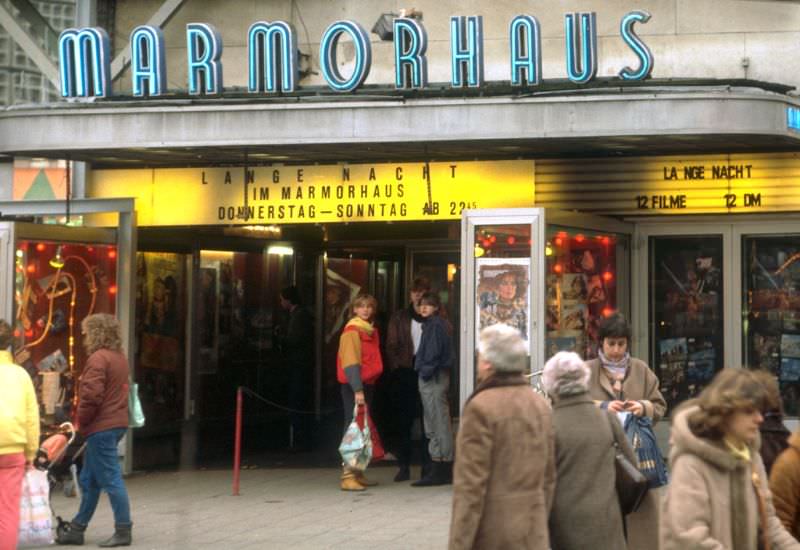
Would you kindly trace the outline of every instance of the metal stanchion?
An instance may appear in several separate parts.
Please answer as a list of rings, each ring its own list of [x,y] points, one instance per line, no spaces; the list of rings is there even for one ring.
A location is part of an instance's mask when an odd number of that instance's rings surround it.
[[[242,413],[243,405],[243,390],[241,386],[237,388],[236,407],[235,432],[234,457],[233,486],[232,496],[239,496],[240,482],[241,450]]]

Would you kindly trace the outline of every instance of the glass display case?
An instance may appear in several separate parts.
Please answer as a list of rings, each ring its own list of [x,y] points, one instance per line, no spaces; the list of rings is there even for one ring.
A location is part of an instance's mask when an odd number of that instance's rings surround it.
[[[461,236],[461,318],[462,332],[459,344],[461,358],[459,382],[461,406],[466,402],[478,379],[478,357],[480,332],[487,327],[502,324],[517,328],[524,340],[528,354],[529,365],[542,365],[544,352],[543,293],[540,285],[544,277],[544,210],[534,208],[512,209],[465,210],[462,217]]]
[[[546,359],[560,351],[572,351],[577,353],[585,360],[597,357],[598,328],[600,320],[619,308],[618,287],[620,259],[617,247],[624,245],[627,238],[621,235],[607,232],[597,232],[557,226],[548,226],[545,254],[546,258],[546,277],[545,281],[546,303],[545,317],[546,329]]]
[[[797,416],[799,411],[800,385],[800,234],[743,236],[741,241],[742,253],[743,352],[745,365],[750,368],[766,369],[778,377],[786,414],[790,416]]]
[[[16,242],[14,264],[14,289],[15,317],[13,322],[15,339],[15,361],[26,369],[32,375],[42,406],[43,420],[53,422],[71,420],[74,413],[75,384],[85,364],[86,356],[83,348],[80,325],[84,318],[94,313],[115,314],[117,287],[116,277],[117,247],[110,244],[95,244],[20,238]]]
[[[649,242],[649,260],[650,362],[660,381],[660,387],[670,409],[679,403],[698,394],[724,365],[725,351],[723,304],[723,235],[708,234],[703,235],[651,236]]]

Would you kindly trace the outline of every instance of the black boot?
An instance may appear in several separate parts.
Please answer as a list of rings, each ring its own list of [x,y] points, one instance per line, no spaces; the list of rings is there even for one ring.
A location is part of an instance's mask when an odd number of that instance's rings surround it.
[[[406,464],[402,464],[394,478],[394,482],[399,482],[408,481],[410,478],[410,467]]]
[[[437,486],[447,484],[446,469],[445,463],[436,461],[431,462],[431,468],[428,474],[416,482],[412,483],[412,486],[417,487]]]
[[[104,548],[109,547],[130,546],[132,542],[132,536],[131,532],[132,528],[132,524],[116,524],[113,536],[105,541],[99,543],[98,546]]]
[[[86,529],[86,525],[82,525],[74,522],[65,522],[58,517],[58,525],[56,531],[56,538],[55,542],[59,545],[84,545],[84,533]]]
[[[449,462],[442,462],[444,470],[445,484],[453,484],[453,461]]]

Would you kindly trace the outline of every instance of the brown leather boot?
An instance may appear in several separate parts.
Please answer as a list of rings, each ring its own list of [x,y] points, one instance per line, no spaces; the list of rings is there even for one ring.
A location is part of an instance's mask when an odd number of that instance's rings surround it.
[[[354,473],[350,471],[345,471],[342,473],[340,486],[341,490],[346,491],[365,491],[365,486],[361,485],[357,479]]]
[[[365,487],[370,487],[378,485],[378,482],[370,480],[365,476],[364,472],[355,472],[355,477],[359,484]]]

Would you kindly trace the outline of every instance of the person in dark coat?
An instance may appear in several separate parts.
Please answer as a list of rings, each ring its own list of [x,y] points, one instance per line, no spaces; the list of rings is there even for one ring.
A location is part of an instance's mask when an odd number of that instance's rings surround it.
[[[280,336],[279,341],[285,366],[289,370],[288,405],[292,410],[289,414],[292,431],[291,447],[295,449],[308,450],[311,446],[310,417],[302,411],[309,411],[311,407],[311,396],[313,389],[313,342],[314,336],[312,315],[302,304],[300,294],[296,286],[292,286],[280,290],[280,303],[282,308],[289,312],[288,324]]]
[[[413,453],[412,440],[412,433],[415,420],[422,417],[422,409],[418,386],[418,376],[414,369],[414,359],[420,344],[424,319],[419,313],[421,296],[431,288],[429,280],[424,277],[418,277],[413,280],[409,293],[409,303],[407,307],[394,313],[388,323],[385,353],[385,357],[389,370],[389,400],[391,405],[393,425],[397,433],[396,453],[399,469],[393,481],[400,482],[410,480],[410,467]],[[422,467],[421,479],[430,469],[430,458],[427,451],[427,442],[423,436],[420,448]]]
[[[759,428],[761,439],[760,453],[768,476],[770,475],[773,465],[780,454],[788,448],[791,434],[783,422],[783,406],[776,376],[765,370],[755,370],[754,374],[764,387],[766,392],[763,414],[764,419]]]
[[[418,487],[447,484],[452,481],[453,439],[449,407],[449,390],[450,372],[453,361],[452,341],[450,334],[452,330],[448,322],[439,316],[440,301],[437,294],[428,291],[420,299],[420,312],[424,319],[421,341],[415,360],[415,369],[419,377],[419,391],[423,408],[423,422],[426,436],[429,441],[429,453],[432,461],[430,472],[411,485]]]
[[[543,386],[553,400],[553,426],[555,438],[557,481],[554,499],[549,519],[551,550],[578,550],[588,548],[595,550],[621,550],[626,548],[623,520],[615,486],[615,441],[633,465],[636,459],[616,415],[597,408],[588,393],[589,369],[576,353],[561,351],[546,362],[543,374]]]

